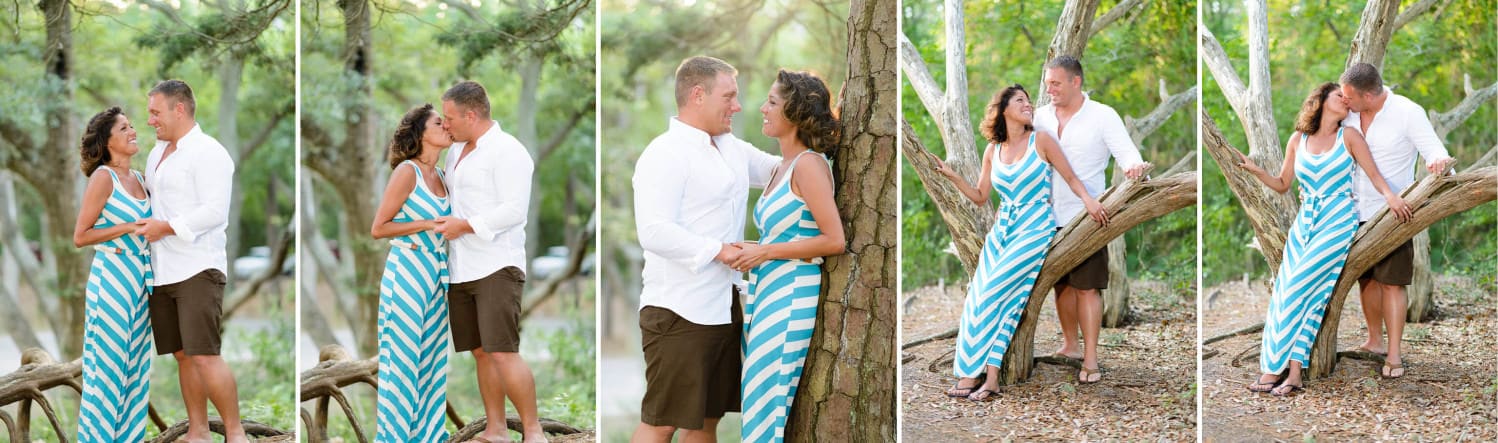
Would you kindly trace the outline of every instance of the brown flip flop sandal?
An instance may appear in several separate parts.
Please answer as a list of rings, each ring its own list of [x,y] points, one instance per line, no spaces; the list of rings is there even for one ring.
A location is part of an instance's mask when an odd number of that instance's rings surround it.
[[[1380,373],[1382,378],[1387,379],[1398,379],[1405,375],[1405,369],[1401,363],[1391,363],[1386,360]],[[1397,375],[1392,375],[1396,370],[1401,372]]]
[[[1100,382],[1102,373],[1101,374],[1100,368],[1096,369],[1090,369],[1082,367],[1078,379],[1081,384],[1094,384]],[[1099,375],[1098,379],[1092,380],[1092,375]]]
[[[1303,385],[1283,384],[1276,387],[1272,394],[1278,397],[1288,397],[1296,395],[1305,390],[1304,389]],[[1289,388],[1281,392],[1279,388]]]
[[[974,390],[979,389],[986,381],[986,372],[974,378],[975,383],[971,386],[967,387],[961,387],[961,378],[949,389],[944,392],[949,398],[966,398],[974,392]],[[959,395],[951,393],[951,392],[956,390],[965,390],[966,393]]]
[[[994,400],[997,396],[999,391],[985,388],[968,395],[968,400],[976,402],[986,402]],[[978,396],[980,398],[974,398],[974,396]],[[986,395],[981,395],[985,393],[989,393]]]

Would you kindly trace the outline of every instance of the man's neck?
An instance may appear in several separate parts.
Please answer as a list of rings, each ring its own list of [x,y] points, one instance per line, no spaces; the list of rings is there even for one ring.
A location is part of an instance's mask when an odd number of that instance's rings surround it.
[[[706,120],[686,112],[681,112],[684,110],[678,109],[677,120],[684,124],[693,128],[709,134],[710,139],[711,135],[706,128],[707,126],[703,120]]]
[[[1060,100],[1054,103],[1055,110],[1068,114],[1073,114],[1078,111],[1085,101],[1085,97],[1079,94],[1069,100]]]
[[[191,132],[192,128],[196,127],[196,123],[195,120],[188,120],[181,131],[173,139],[167,140],[170,147],[175,147],[179,141]]]
[[[493,128],[494,122],[489,119],[484,119],[479,122],[473,135],[472,141],[475,143],[484,135]]]
[[[1369,108],[1366,112],[1371,115],[1380,112],[1386,103],[1391,93],[1387,91],[1383,91],[1380,95],[1371,99]]]

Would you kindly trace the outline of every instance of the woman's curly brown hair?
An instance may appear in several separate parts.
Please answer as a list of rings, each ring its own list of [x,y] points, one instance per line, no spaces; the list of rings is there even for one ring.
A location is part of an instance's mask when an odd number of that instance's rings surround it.
[[[80,144],[81,170],[85,177],[89,176],[101,166],[108,164],[112,160],[108,147],[109,140],[112,134],[112,129],[118,116],[122,115],[122,109],[116,105],[92,116],[85,128]]]
[[[1295,130],[1307,135],[1314,135],[1320,128],[1326,101],[1331,93],[1340,88],[1340,84],[1333,82],[1326,82],[1314,88],[1304,101],[1295,123]]]
[[[1020,84],[1016,83],[996,93],[986,107],[985,115],[980,125],[980,130],[986,139],[995,144],[1003,143],[1008,140],[1007,127],[1002,117],[1014,95],[1018,93],[1025,93],[1028,98],[1028,93]],[[1033,126],[1027,123],[1024,127],[1026,131],[1033,131]]]
[[[405,113],[395,131],[389,147],[388,158],[392,169],[398,167],[403,161],[418,158],[422,152],[422,143],[427,121],[433,113],[433,105],[425,104],[414,108]]]
[[[782,108],[786,119],[797,129],[797,139],[807,146],[812,151],[831,156],[838,148],[841,126],[837,112],[832,106],[831,96],[825,82],[815,74],[804,71],[789,71],[782,68],[777,74],[777,82],[780,86],[779,91],[785,101]]]

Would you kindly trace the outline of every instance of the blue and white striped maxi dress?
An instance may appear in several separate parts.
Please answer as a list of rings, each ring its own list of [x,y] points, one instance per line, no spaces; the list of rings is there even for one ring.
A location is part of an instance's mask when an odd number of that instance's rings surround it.
[[[448,438],[444,417],[450,341],[449,316],[446,294],[448,282],[448,257],[446,241],[434,231],[422,231],[392,239],[380,288],[379,317],[379,337],[377,442],[422,442],[443,441]],[[448,198],[436,196],[427,186],[416,164],[408,160],[400,165],[412,167],[416,174],[416,185],[393,220],[398,223],[434,219],[451,214]]]
[[[1280,373],[1286,369],[1291,361],[1300,361],[1303,367],[1309,364],[1309,352],[1321,325],[1325,309],[1342,269],[1357,226],[1357,215],[1352,191],[1352,177],[1356,166],[1342,139],[1343,129],[1339,128],[1335,145],[1330,151],[1314,155],[1306,151],[1307,138],[1303,136],[1298,148],[1295,165],[1296,178],[1300,183],[1301,206],[1289,232],[1266,318],[1260,360],[1262,374]]]
[[[783,442],[786,420],[797,390],[814,328],[821,285],[821,260],[812,260],[768,260],[751,270],[747,299],[743,305],[745,329],[742,346],[744,357],[741,400],[742,421],[741,436],[744,442]],[[753,216],[763,244],[783,243],[815,237],[821,233],[805,201],[791,190],[790,183],[800,156],[812,154],[826,162],[826,156],[806,150],[794,159],[784,175],[774,186],[763,193],[754,207]]]
[[[148,244],[142,236],[127,234],[96,245],[86,290],[86,319],[83,355],[83,376],[79,418],[78,441],[86,443],[101,442],[144,441],[148,405],[149,375],[153,342],[147,302],[152,280]],[[94,225],[97,230],[151,218],[150,199],[136,199],[127,193],[113,170],[100,166],[111,175],[113,189]],[[132,171],[135,179],[145,184],[139,174]]]
[[[1003,358],[1029,297],[1055,231],[1055,223],[1052,215],[1050,191],[1051,167],[1039,157],[1034,148],[1035,136],[1032,132],[1025,154],[1014,164],[1004,164],[996,151],[992,160],[992,183],[1000,197],[999,216],[986,238],[973,279],[970,284],[961,319],[954,361],[954,373],[960,377],[976,377],[982,373],[985,365],[1002,367]]]

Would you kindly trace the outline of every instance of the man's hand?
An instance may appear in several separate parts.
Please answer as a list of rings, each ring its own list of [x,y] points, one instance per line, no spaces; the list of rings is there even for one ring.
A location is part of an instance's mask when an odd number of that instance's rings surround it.
[[[468,220],[449,216],[436,218],[435,223],[434,231],[443,236],[444,239],[453,240],[465,235],[475,233]]]
[[[139,226],[134,233],[145,237],[148,242],[155,242],[169,235],[175,235],[174,229],[165,221],[157,219],[149,219],[141,222]]]
[[[720,248],[719,253],[715,256],[714,260],[730,266],[737,260],[742,253],[742,249],[734,244],[724,243]]]
[[[1125,176],[1130,179],[1139,179],[1146,176],[1145,175],[1153,165],[1148,162],[1144,162],[1125,169]]]
[[[1449,157],[1443,159],[1428,163],[1427,168],[1428,172],[1432,174],[1439,175],[1444,173],[1456,159]]]

